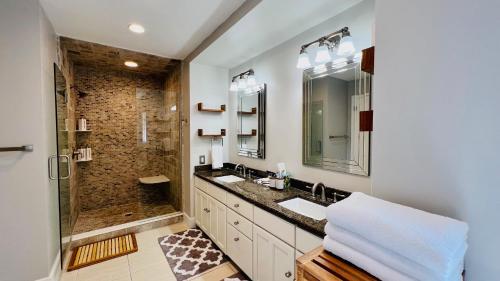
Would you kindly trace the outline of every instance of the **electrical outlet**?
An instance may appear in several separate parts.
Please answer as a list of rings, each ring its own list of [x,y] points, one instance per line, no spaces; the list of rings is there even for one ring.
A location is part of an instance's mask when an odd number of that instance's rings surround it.
[[[200,155],[199,158],[199,163],[200,165],[205,164],[205,155]]]

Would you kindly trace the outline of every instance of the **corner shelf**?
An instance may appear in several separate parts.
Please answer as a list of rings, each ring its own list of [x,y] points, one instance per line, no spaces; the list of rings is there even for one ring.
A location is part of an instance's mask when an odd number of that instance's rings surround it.
[[[220,134],[204,134],[203,129],[198,129],[198,136],[203,137],[221,137],[226,136],[226,129],[221,129]]]
[[[245,134],[247,133],[238,134],[238,137],[248,137],[255,136],[257,135],[257,131],[256,129],[252,129],[251,133]]]
[[[74,162],[78,163],[83,162],[89,162],[93,160],[91,159],[89,160],[77,160]]]
[[[92,132],[92,130],[75,130],[76,133],[81,133]]]
[[[226,106],[221,104],[220,109],[215,109],[203,108],[203,103],[201,102],[197,104],[198,108],[198,111],[207,112],[211,112],[220,113],[225,111],[226,110]]]
[[[251,111],[239,111],[236,113],[244,115],[249,115],[256,114],[257,110],[257,109],[258,108],[255,107],[251,108]]]

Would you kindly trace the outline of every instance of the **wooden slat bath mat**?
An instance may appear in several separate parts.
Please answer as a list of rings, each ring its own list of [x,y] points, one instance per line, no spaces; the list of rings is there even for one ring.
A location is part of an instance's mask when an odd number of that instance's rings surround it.
[[[118,257],[132,253],[138,250],[136,239],[134,233],[116,237],[96,242],[80,246],[74,249],[73,250],[69,265],[67,271],[70,271],[95,264]]]

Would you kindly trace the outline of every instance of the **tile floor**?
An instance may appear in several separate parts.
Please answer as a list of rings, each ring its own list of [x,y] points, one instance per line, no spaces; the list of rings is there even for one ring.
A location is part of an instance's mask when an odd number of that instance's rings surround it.
[[[73,234],[77,234],[107,227],[140,220],[148,218],[172,213],[176,211],[172,205],[165,201],[165,202],[142,203],[142,202],[133,203],[86,211],[80,213],[74,227]]]
[[[61,281],[165,281],[175,281],[176,279],[167,262],[158,243],[158,238],[173,233],[179,232],[187,229],[187,225],[183,222],[143,232],[137,233],[136,236],[139,250],[135,253],[124,256],[91,266],[70,272],[63,272]],[[230,263],[226,263],[190,280],[195,281],[219,281],[238,272]]]

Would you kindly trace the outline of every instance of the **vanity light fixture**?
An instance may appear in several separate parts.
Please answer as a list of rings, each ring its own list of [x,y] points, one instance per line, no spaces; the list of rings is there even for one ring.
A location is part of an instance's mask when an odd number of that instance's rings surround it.
[[[306,69],[311,67],[312,66],[310,62],[308,53],[305,51],[305,47],[304,49],[301,49],[296,67],[300,69]]]
[[[232,77],[232,78],[229,90],[233,92],[236,92],[242,90],[250,89],[254,88],[257,84],[257,83],[253,69],[250,69],[246,71]]]
[[[145,32],[145,30],[143,26],[139,24],[135,23],[130,23],[128,27],[130,31],[135,32],[133,33],[141,34]]]
[[[319,64],[323,64],[329,62],[331,59],[329,48],[325,42],[324,40],[322,41],[320,41],[319,46],[316,51],[315,62]]]
[[[319,64],[324,64],[329,62],[333,59],[331,53],[336,49],[337,56],[346,57],[352,56],[355,52],[355,50],[350,33],[348,27],[344,27],[344,28],[310,42],[301,46],[300,52],[297,64],[297,68],[301,69],[305,69],[310,68]],[[314,61],[316,65],[312,65],[307,54],[307,50],[311,45],[318,45],[315,55]]]
[[[132,61],[126,61],[125,60],[124,65],[128,67],[134,68],[138,67],[138,64],[136,62]]]

